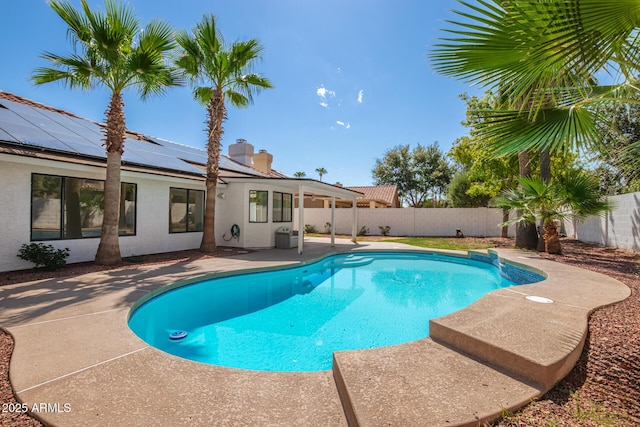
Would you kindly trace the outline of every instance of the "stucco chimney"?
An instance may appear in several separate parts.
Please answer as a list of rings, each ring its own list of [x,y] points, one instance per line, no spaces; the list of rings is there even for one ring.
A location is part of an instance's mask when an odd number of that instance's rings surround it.
[[[236,143],[229,145],[228,149],[229,155],[233,160],[238,162],[247,166],[252,166],[252,161],[254,154],[254,146],[246,141],[245,139],[236,139]]]
[[[258,170],[267,174],[271,174],[271,165],[273,160],[273,156],[263,149],[258,152],[260,153],[255,154],[253,158],[254,164],[254,168]]]

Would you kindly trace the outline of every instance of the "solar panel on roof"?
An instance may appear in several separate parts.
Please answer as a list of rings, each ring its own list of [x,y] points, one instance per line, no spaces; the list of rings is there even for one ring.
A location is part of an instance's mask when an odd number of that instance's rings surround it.
[[[67,133],[63,134],[53,131],[48,132],[53,136],[62,141],[67,145],[78,153],[95,157],[106,158],[106,152],[104,147],[98,146],[91,142],[75,134]]]
[[[202,171],[179,159],[168,155],[164,155],[150,148],[155,146],[146,142],[126,138],[123,159],[124,160],[142,164],[143,166],[145,164],[161,168],[182,171],[192,173],[202,174]],[[134,157],[139,159],[143,159],[142,163],[140,161],[130,160],[129,156]]]
[[[8,133],[1,129],[0,130],[0,141],[16,143],[20,142],[19,141]]]
[[[67,116],[68,119],[74,123],[76,123],[81,129],[85,129],[88,134],[96,136],[100,138],[104,138],[103,128],[98,124],[88,120]]]
[[[161,145],[164,153],[195,163],[206,164],[207,160],[207,153],[205,150],[176,143],[156,137],[146,137],[154,142]]]
[[[0,137],[3,142],[19,143],[47,149],[95,157],[105,158],[106,154],[103,145],[104,134],[101,126],[88,120],[8,100],[0,99],[0,104],[6,108],[0,108]],[[123,162],[191,173],[202,174],[201,170],[182,160],[205,164],[207,157],[206,151],[155,138],[151,140],[159,145],[133,139],[125,139]]]
[[[249,167],[240,164],[224,156],[220,156],[219,167],[225,169],[248,174],[255,175],[259,175],[259,172]]]
[[[95,145],[95,139],[103,140],[104,135],[101,131],[101,127],[91,121],[76,118],[63,114],[45,110],[39,110],[39,113],[55,121],[69,131],[76,134],[81,137],[86,139]]]
[[[21,143],[28,145],[57,150],[74,152],[71,148],[44,131],[26,121],[21,117],[9,110],[0,109],[0,128],[11,135]]]

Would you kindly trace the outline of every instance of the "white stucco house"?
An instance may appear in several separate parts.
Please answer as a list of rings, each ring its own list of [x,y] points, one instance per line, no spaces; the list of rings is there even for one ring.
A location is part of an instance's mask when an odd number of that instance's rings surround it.
[[[93,261],[99,242],[103,188],[106,166],[102,125],[72,114],[0,90],[0,182],[4,190],[0,193],[0,272],[31,268],[32,264],[16,257],[23,243],[39,242],[70,250],[69,263]],[[128,130],[122,161],[120,243],[122,257],[198,248],[201,242],[205,195],[204,174],[207,156],[204,150]],[[228,147],[228,155],[221,155],[215,219],[217,245],[247,248],[270,248],[276,246],[276,231],[282,228],[292,230],[294,223],[293,199],[313,195],[335,201],[336,198],[355,200],[361,193],[314,180],[291,178],[271,167],[273,156],[264,150],[255,153],[252,144],[240,139]],[[353,235],[355,240],[358,212],[353,203]],[[304,208],[297,212],[296,224],[304,224]],[[303,251],[303,239],[291,240],[297,244],[299,254]]]

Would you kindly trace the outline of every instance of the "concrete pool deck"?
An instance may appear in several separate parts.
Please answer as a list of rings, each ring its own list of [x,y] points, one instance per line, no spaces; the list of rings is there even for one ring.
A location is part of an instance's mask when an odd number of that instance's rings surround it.
[[[472,425],[495,418],[504,409],[515,409],[539,396],[570,371],[579,356],[586,337],[589,313],[598,307],[619,301],[631,295],[628,287],[609,277],[540,258],[534,253],[512,250],[497,250],[502,258],[539,269],[549,277],[543,282],[495,291],[462,310],[431,322],[431,337],[398,346],[335,353],[333,370],[308,373],[273,373],[225,368],[183,360],[148,346],[131,332],[126,323],[131,306],[148,293],[179,280],[217,272],[279,265],[313,259],[328,253],[367,249],[417,249],[397,243],[366,242],[356,245],[341,239],[333,249],[324,239],[305,238],[305,253],[299,256],[294,249],[259,251],[240,256],[151,265],[0,287],[0,324],[14,336],[15,347],[10,366],[10,378],[19,401],[42,410],[33,414],[48,424],[61,426],[154,425],[281,425],[443,426]],[[554,300],[550,305],[524,299],[529,294]]]

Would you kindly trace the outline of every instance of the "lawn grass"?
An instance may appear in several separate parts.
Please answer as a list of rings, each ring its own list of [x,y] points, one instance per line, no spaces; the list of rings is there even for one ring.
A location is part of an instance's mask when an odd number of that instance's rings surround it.
[[[368,241],[397,242],[419,247],[437,249],[460,250],[471,250],[492,248],[496,246],[496,242],[489,238],[463,237],[465,238],[449,237],[398,237],[365,235],[356,237],[359,242]],[[328,234],[315,233],[310,234],[305,234],[305,236],[314,237],[319,237],[328,238]],[[345,235],[336,235],[336,238],[340,238],[351,239],[351,236]]]
[[[384,241],[391,241],[421,247],[437,249],[458,250],[486,249],[496,246],[491,242],[483,239],[467,238],[459,238],[453,237],[449,238],[445,237],[409,237],[407,238],[396,238],[381,240]]]

